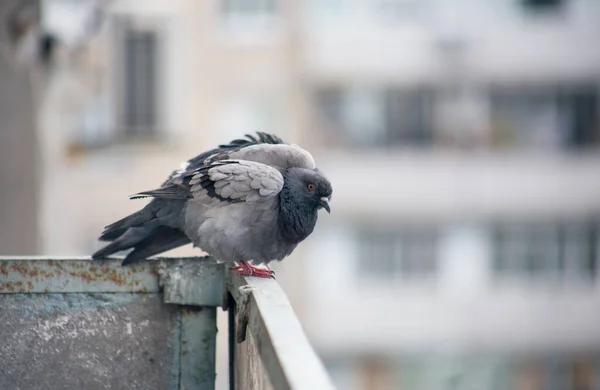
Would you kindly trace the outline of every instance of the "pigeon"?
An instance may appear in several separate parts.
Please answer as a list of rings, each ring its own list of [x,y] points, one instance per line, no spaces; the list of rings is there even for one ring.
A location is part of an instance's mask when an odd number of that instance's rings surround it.
[[[316,224],[319,210],[323,209],[331,213],[332,184],[318,169],[310,153],[297,145],[285,144],[278,136],[258,132],[203,153],[189,160],[171,174],[159,188],[131,195],[130,199],[151,198],[150,202],[140,210],[105,227],[99,239],[110,243],[92,255],[93,260],[102,259],[118,252],[132,249],[121,262],[124,266],[190,243],[206,252],[220,262],[234,262],[238,264],[232,269],[245,276],[272,277],[273,273],[267,265],[273,260],[280,261],[292,253],[296,246],[312,233]],[[267,268],[255,267],[263,263]]]

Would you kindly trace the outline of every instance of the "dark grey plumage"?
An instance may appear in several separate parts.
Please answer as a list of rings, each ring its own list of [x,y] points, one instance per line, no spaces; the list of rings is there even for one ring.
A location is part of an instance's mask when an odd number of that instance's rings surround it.
[[[106,227],[99,240],[111,242],[92,256],[95,260],[120,251],[133,248],[122,263],[128,264],[191,242],[221,261],[268,263],[273,260],[281,260],[292,252],[299,243],[311,234],[316,224],[318,210],[325,207],[328,212],[332,189],[331,184],[316,168],[312,155],[296,145],[288,145],[273,135],[258,133],[256,137],[250,136],[201,154],[187,162],[182,169],[173,172],[161,188],[136,194],[131,198],[152,197],[151,201],[141,210]]]

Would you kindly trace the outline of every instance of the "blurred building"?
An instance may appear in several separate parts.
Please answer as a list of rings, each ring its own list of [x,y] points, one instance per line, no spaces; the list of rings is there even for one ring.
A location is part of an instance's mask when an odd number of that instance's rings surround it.
[[[303,30],[302,69],[310,89],[312,126],[327,149],[317,157],[335,185],[333,207],[335,218],[324,218],[303,262],[311,274],[307,283],[305,324],[343,389],[596,389],[600,387],[599,279],[600,143],[600,3],[592,1],[342,1],[308,2]]]
[[[598,270],[600,256],[600,3],[593,0],[444,1],[440,0],[310,0],[291,2],[272,0],[165,0],[149,2],[114,0],[107,6],[99,32],[82,42],[87,26],[95,22],[97,1],[44,0],[44,26],[59,36],[61,45],[50,66],[38,123],[43,163],[41,235],[43,254],[89,254],[100,245],[95,240],[104,225],[140,207],[126,195],[157,186],[178,163],[216,144],[255,130],[273,132],[310,150],[334,184],[333,214],[321,216],[316,233],[276,270],[305,327],[341,389],[600,389],[600,288]],[[186,247],[176,253],[198,253]]]
[[[0,119],[0,194],[0,252],[4,255],[33,255],[40,251],[40,233],[38,227],[38,217],[40,210],[40,192],[39,179],[40,169],[34,107],[36,96],[34,92],[34,78],[30,68],[22,65],[30,52],[35,51],[31,44],[39,14],[36,1],[30,1],[13,8],[0,5]]]

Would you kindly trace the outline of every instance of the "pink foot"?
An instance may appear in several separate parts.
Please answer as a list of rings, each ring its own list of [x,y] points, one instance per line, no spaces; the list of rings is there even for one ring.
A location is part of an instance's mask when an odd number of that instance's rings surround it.
[[[262,268],[258,268],[245,261],[240,261],[237,266],[231,268],[231,270],[236,271],[243,276],[251,276],[263,278],[274,278],[274,271],[270,270],[267,265],[267,269]]]

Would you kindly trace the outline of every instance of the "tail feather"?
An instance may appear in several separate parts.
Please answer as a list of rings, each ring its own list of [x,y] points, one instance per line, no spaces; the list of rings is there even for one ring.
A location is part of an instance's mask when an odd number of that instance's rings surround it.
[[[120,230],[129,228],[134,227],[139,227],[149,222],[153,219],[154,213],[146,208],[144,208],[105,227],[103,235],[111,235]]]
[[[134,260],[153,255],[189,243],[187,236],[177,228],[181,212],[185,204],[185,201],[175,201],[153,200],[142,209],[106,227],[100,238],[104,241],[113,241],[92,255],[92,259],[101,259],[118,252],[133,248],[139,251],[130,254]],[[153,243],[154,239],[159,241]]]
[[[157,228],[155,227],[135,227],[133,228],[125,228],[125,232],[115,239],[109,244],[99,250],[92,255],[92,259],[99,259],[107,257],[118,252],[130,249],[138,243],[150,236],[152,236]]]
[[[162,225],[174,227],[179,216],[180,212],[183,208],[185,203],[181,200],[171,200],[167,201],[161,200],[154,200],[146,205],[144,208],[105,227],[101,237],[117,237],[123,234],[128,228],[137,227],[156,227]]]
[[[119,229],[114,229],[110,231],[104,231],[98,239],[100,240],[98,241],[113,241],[115,240],[124,234],[128,229],[129,228],[123,228]]]
[[[184,233],[177,229],[160,226],[155,232],[139,242],[134,246],[134,250],[129,253],[122,262],[122,265],[126,265],[134,263],[152,256],[190,243],[190,240]]]
[[[92,255],[93,260],[105,258],[117,252],[133,249],[123,260],[122,265],[126,265],[143,260],[149,257],[190,243],[190,240],[184,233],[177,229],[163,226],[152,228],[130,228],[127,232],[117,239]]]

